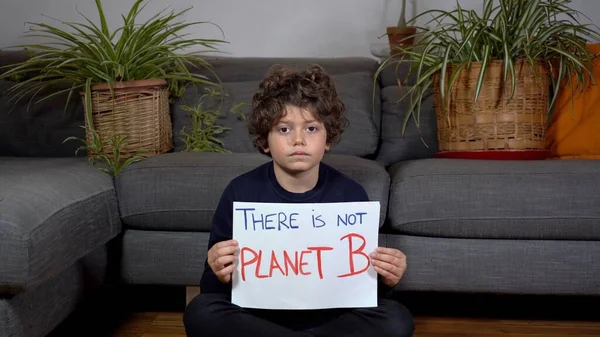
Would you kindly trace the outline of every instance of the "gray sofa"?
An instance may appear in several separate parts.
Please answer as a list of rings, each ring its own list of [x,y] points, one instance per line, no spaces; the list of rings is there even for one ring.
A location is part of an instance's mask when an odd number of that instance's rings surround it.
[[[419,132],[412,125],[403,138],[399,130],[407,106],[396,102],[400,94],[392,68],[377,79],[373,111],[373,76],[378,64],[371,59],[234,59],[218,58],[210,60],[228,90],[224,112],[234,103],[249,102],[260,81],[272,64],[283,63],[303,67],[311,62],[323,65],[332,77],[348,110],[348,125],[341,141],[324,160],[364,185],[371,199],[382,201],[380,245],[399,248],[408,256],[408,269],[397,290],[475,293],[599,295],[600,287],[600,161],[481,161],[436,159],[436,129],[431,94],[426,99]],[[254,150],[245,127],[245,120],[228,113],[219,123],[233,129],[222,138],[231,153],[185,153],[179,132],[190,121],[180,105],[196,103],[201,91],[193,86],[172,108],[176,148],[172,153],[156,156],[129,167],[115,181],[88,165],[85,158],[73,157],[77,143],[61,144],[65,137],[82,134],[83,115],[80,102],[75,102],[63,113],[63,96],[26,111],[24,102],[8,115],[6,89],[10,82],[0,82],[0,286],[0,337],[44,336],[75,310],[77,304],[109,282],[137,285],[198,285],[203,270],[211,218],[223,189],[232,178],[270,159]],[[13,62],[12,55],[0,54],[0,64]]]

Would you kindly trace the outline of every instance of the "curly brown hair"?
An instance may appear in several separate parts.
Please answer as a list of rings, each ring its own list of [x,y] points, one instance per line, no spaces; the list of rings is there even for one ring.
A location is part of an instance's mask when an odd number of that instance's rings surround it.
[[[335,87],[323,68],[318,65],[310,65],[305,70],[300,72],[282,65],[276,65],[271,68],[269,73],[260,84],[258,92],[253,96],[252,109],[252,114],[249,120],[249,133],[253,137],[255,146],[262,149],[268,146],[267,142],[268,134],[284,115],[287,106],[294,106],[311,111],[315,119],[323,123],[327,134],[326,144],[333,144],[339,141],[343,132],[345,105],[338,97]]]

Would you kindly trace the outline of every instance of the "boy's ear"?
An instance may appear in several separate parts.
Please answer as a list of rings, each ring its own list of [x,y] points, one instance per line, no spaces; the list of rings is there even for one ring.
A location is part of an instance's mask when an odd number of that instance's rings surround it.
[[[325,147],[325,151],[329,151],[331,147],[331,144],[326,144]]]
[[[260,142],[259,146],[264,153],[268,153],[270,152],[267,139],[266,141],[265,139],[264,141]]]

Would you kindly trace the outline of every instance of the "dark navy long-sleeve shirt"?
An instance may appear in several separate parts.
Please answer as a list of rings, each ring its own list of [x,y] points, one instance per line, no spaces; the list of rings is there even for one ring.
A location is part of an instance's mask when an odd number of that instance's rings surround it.
[[[233,179],[224,190],[213,218],[209,241],[208,249],[219,242],[232,239],[233,207],[233,201],[244,202],[295,203],[317,203],[369,201],[368,195],[362,186],[332,167],[324,163],[320,163],[319,170],[319,176],[316,186],[311,190],[304,193],[293,193],[286,190],[277,182],[274,171],[273,162],[271,161]],[[202,293],[218,293],[231,294],[231,283],[225,284],[219,281],[206,261],[204,272],[201,279],[200,286]],[[379,295],[389,292],[390,288],[379,282]]]

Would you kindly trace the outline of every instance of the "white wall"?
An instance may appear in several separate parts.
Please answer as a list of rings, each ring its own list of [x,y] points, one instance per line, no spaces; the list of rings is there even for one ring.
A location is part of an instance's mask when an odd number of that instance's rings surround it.
[[[587,16],[595,25],[600,26],[600,0],[583,0],[579,6],[579,10]]]
[[[225,33],[225,39],[231,43],[222,47],[230,56],[243,57],[247,56],[266,57],[318,57],[371,56],[369,49],[370,44],[378,41],[377,37],[385,33],[385,26],[395,24],[401,0],[198,0],[173,0],[169,2],[151,0],[141,18],[145,19],[170,5],[172,9],[179,10],[194,6],[186,15],[186,20],[210,21],[219,25]],[[0,0],[0,48],[35,41],[21,38],[27,27],[26,21],[41,22],[52,21],[41,14],[67,21],[82,21],[77,9],[94,21],[98,23],[94,0]],[[114,27],[120,23],[120,15],[126,13],[134,0],[102,0],[108,16],[109,25]],[[584,11],[594,19],[600,20],[600,0],[574,0],[574,7]],[[449,0],[416,0],[418,11],[434,8],[452,9],[456,2]],[[195,28],[193,36],[221,38],[220,32],[212,26],[204,25]],[[481,9],[482,0],[460,0],[461,6],[466,8]]]

